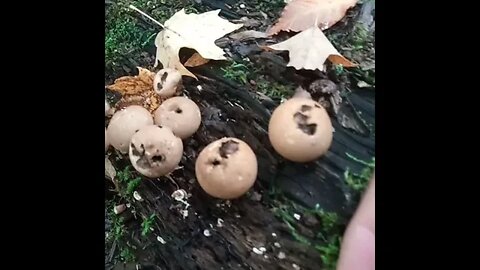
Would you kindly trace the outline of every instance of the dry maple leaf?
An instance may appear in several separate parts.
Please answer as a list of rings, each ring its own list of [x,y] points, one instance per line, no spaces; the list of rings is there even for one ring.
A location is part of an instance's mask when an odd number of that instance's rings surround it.
[[[121,100],[115,105],[115,109],[119,110],[131,105],[138,105],[142,106],[151,112],[155,110],[159,107],[161,100],[155,92],[153,86],[153,81],[155,74],[147,69],[139,67],[138,66],[139,74],[135,76],[126,76],[116,79],[113,84],[106,87],[110,90],[120,93],[122,96]]]
[[[327,29],[339,21],[344,17],[347,10],[352,7],[355,6],[358,0],[293,0],[285,7],[279,20],[268,32],[269,35],[273,35],[281,31],[289,31],[300,32],[309,28],[314,25],[318,26],[323,30]]]
[[[297,69],[304,69],[313,70],[318,69],[322,71],[324,70],[324,62],[328,59],[335,64],[340,64],[346,67],[352,67],[356,65],[345,58],[338,52],[323,33],[316,25],[280,43],[269,46],[271,49],[278,50],[285,50],[289,51],[289,56],[290,60],[287,66],[291,66]]]
[[[164,68],[176,68],[181,74],[196,78],[196,76],[185,68],[180,62],[179,55],[180,48],[190,48],[196,50],[204,59],[221,60],[225,60],[224,51],[215,45],[215,41],[225,35],[242,27],[242,24],[234,24],[218,16],[220,9],[199,14],[188,14],[182,9],[176,13],[168,20],[164,24],[166,28],[158,33],[155,42],[157,48],[156,59],[156,65],[157,60],[161,62]]]
[[[139,94],[135,95],[131,95],[122,97],[120,101],[115,105],[116,110],[120,110],[132,105],[138,105],[143,107],[152,113],[153,112],[158,108],[162,101],[162,99],[153,91],[149,91]]]
[[[132,95],[141,93],[145,91],[153,90],[153,80],[155,73],[148,70],[144,68],[138,67],[139,73],[137,76],[127,76],[121,77],[115,80],[114,84],[107,86],[108,89],[114,91],[118,92],[123,95]]]
[[[198,66],[203,65],[209,62],[209,60],[204,58],[198,53],[194,53],[184,64],[184,66],[189,67],[194,67]]]

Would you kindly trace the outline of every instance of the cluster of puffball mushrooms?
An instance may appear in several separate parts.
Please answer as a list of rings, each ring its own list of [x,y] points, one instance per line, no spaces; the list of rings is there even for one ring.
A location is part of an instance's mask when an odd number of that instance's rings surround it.
[[[183,154],[183,140],[193,135],[201,125],[201,112],[196,103],[184,96],[178,96],[182,77],[178,70],[167,68],[159,71],[154,78],[154,91],[165,100],[152,114],[142,106],[132,105],[116,112],[111,119],[108,126],[105,130],[105,153],[110,145],[124,154],[128,153],[129,159],[136,171],[148,178],[156,178],[169,174],[177,168]],[[328,150],[332,142],[333,130],[331,122],[327,112],[321,105],[308,97],[294,96],[281,104],[273,112],[269,122],[268,133],[270,141],[276,152],[286,159],[295,162],[310,162],[324,155]],[[248,144],[238,138],[226,137],[212,142],[201,151],[196,160],[195,169],[196,178],[202,189],[211,196],[222,199],[234,199],[243,195],[253,186],[257,176],[258,165],[255,153]],[[106,101],[106,114],[109,107]]]

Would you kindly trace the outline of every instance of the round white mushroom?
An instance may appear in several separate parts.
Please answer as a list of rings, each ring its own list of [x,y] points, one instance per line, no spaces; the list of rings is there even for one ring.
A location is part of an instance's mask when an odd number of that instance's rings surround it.
[[[240,197],[248,191],[253,185],[256,179],[258,168],[256,156],[248,144],[236,138],[222,138],[207,145],[200,153],[196,161],[195,170],[197,179],[200,185],[205,192],[214,197],[222,199],[232,199]]]
[[[273,147],[280,155],[289,160],[296,162],[309,162],[325,154],[328,150],[332,142],[333,136],[333,129],[331,121],[325,109],[318,103],[308,98],[295,97],[286,101],[277,107],[272,114],[269,124],[268,132],[270,141]]]
[[[107,131],[107,138],[109,143],[116,149],[125,154],[128,153],[129,146],[130,140],[134,133],[143,127],[153,124],[153,118],[149,111],[142,107],[137,105],[131,105],[122,110],[115,113],[112,118],[108,126]]]
[[[169,128],[154,125],[150,125],[142,128],[132,136],[129,151],[130,160],[134,168],[143,175],[150,178],[156,178],[167,174],[173,171],[178,165],[181,160],[183,152],[183,144],[181,139],[175,136]]]
[[[180,87],[182,77],[179,71],[175,69],[171,68],[164,68],[157,72],[154,78],[153,85],[154,83],[154,89],[157,94],[163,98],[168,98],[173,96],[177,94],[181,88]]]
[[[164,101],[154,113],[154,120],[155,124],[169,127],[175,135],[183,139],[188,138],[196,132],[201,123],[201,113],[199,107],[191,99],[184,97],[173,97]]]

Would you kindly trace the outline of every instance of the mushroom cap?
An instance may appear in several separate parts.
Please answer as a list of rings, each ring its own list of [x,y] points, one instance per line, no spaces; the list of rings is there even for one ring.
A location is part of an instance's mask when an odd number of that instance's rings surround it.
[[[108,149],[109,143],[108,141],[107,134],[107,130],[105,127],[105,153]]]
[[[202,150],[196,160],[195,169],[197,179],[200,185],[205,192],[214,197],[222,199],[232,199],[240,197],[248,191],[253,185],[256,179],[258,168],[256,156],[248,144],[236,138],[222,138],[211,143]]]
[[[107,129],[107,138],[109,143],[115,148],[124,154],[128,153],[129,145],[131,138],[135,132],[143,127],[153,124],[153,118],[149,112],[149,111],[142,107],[137,105],[131,105],[122,110],[116,112],[111,119]]]
[[[154,85],[154,90],[160,97],[166,98],[174,96],[176,93],[182,78],[182,76],[178,70],[171,68],[164,68],[159,71],[155,74],[153,83]]]
[[[132,136],[129,149],[129,158],[134,168],[143,175],[150,178],[156,178],[167,174],[173,171],[178,165],[181,160],[183,153],[183,145],[182,140],[174,135],[168,127],[161,127],[154,125],[150,125],[142,128]]]
[[[309,162],[323,155],[327,152],[331,145],[333,137],[333,129],[331,121],[327,112],[319,103],[307,98],[291,98],[277,107],[272,114],[269,124],[268,132],[270,141],[273,147],[280,155],[289,160],[296,162]]]
[[[169,127],[175,135],[183,139],[189,137],[195,133],[201,124],[201,113],[199,107],[191,99],[184,97],[173,97],[164,101],[154,113],[154,120],[155,124]]]

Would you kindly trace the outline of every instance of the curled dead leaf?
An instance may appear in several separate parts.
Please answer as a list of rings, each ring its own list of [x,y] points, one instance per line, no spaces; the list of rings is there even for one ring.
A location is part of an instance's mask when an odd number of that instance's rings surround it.
[[[287,66],[291,66],[298,70],[301,69],[313,70],[318,69],[324,72],[324,65],[327,59],[336,64],[341,64],[345,67],[353,67],[358,65],[351,62],[340,54],[323,33],[317,26],[313,26],[280,43],[269,46],[271,49],[278,50],[285,50],[289,51],[289,56],[290,60]]]
[[[139,74],[135,76],[127,76],[121,77],[115,80],[113,84],[106,87],[110,90],[115,91],[123,95],[132,95],[141,93],[147,91],[153,91],[153,80],[155,73],[150,71],[147,69],[141,67],[137,67],[139,71]]]
[[[109,161],[108,157],[105,157],[105,177],[113,181],[115,179],[116,175],[116,171],[110,160]]]
[[[153,91],[146,91],[148,92],[144,92],[137,95],[130,95],[122,97],[122,98],[116,105],[116,110],[120,110],[129,106],[133,105],[137,105],[141,106],[145,108],[150,112],[153,112],[158,108],[162,101],[160,97]]]
[[[196,78],[196,76],[187,69],[180,63],[179,52],[181,48],[190,48],[196,50],[204,59],[221,60],[225,60],[224,51],[219,47],[214,42],[225,35],[242,27],[242,24],[234,24],[218,16],[220,10],[214,10],[199,14],[186,14],[184,8],[176,13],[169,19],[164,24],[167,29],[160,31],[155,40],[155,44],[157,48],[156,57],[156,63],[160,62],[164,68],[175,68],[183,75],[190,76]]]
[[[338,22],[344,17],[347,10],[356,5],[359,0],[293,0],[285,7],[277,23],[270,28],[268,32],[269,35],[274,35],[281,31],[288,31],[301,32],[315,25],[319,27],[323,30],[327,29]]]
[[[204,58],[198,53],[196,51],[184,64],[184,66],[189,67],[194,67],[203,65],[209,62],[209,60]]]

